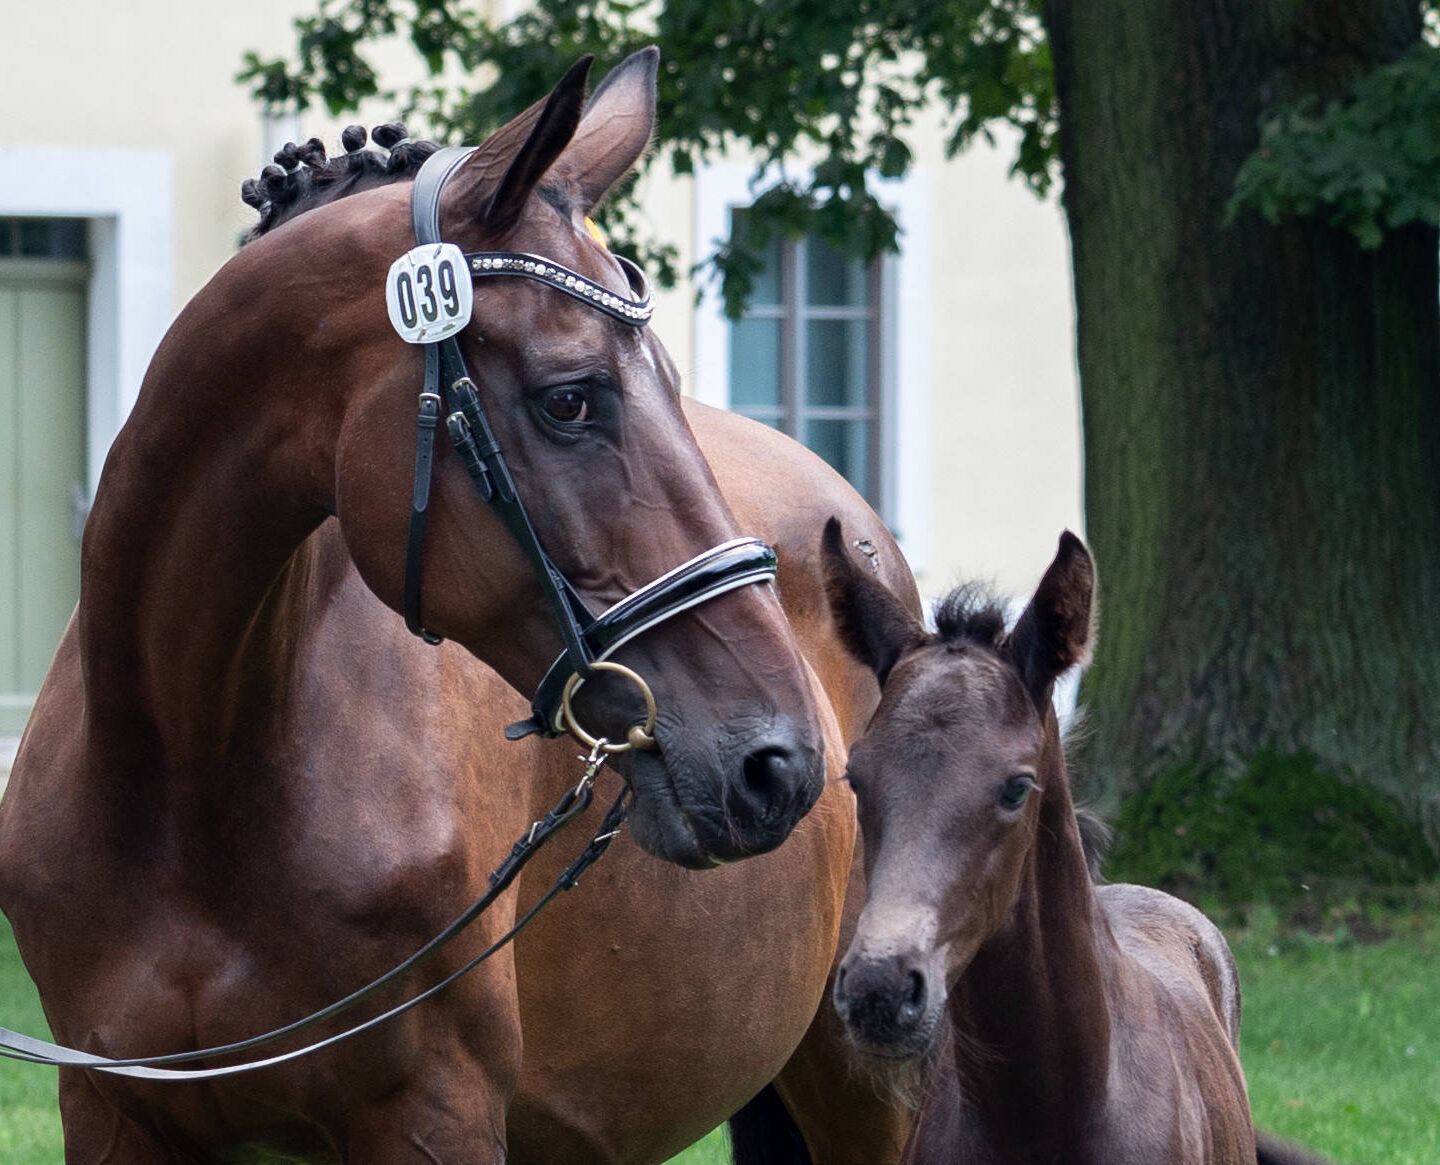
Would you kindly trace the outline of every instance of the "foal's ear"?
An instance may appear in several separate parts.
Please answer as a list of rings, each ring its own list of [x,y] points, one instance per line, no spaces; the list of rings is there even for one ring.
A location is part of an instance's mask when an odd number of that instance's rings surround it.
[[[1039,706],[1048,701],[1054,681],[1072,666],[1087,661],[1094,642],[1095,617],[1094,602],[1096,577],[1093,559],[1081,540],[1067,529],[1061,536],[1057,553],[1008,639],[1010,652],[1030,693]]]
[[[462,163],[451,184],[457,204],[478,208],[478,217],[491,234],[503,237],[518,223],[532,190],[570,143],[581,121],[584,106],[586,81],[593,56],[587,54],[574,64],[551,93],[491,135]]]
[[[883,687],[892,668],[904,652],[923,643],[927,637],[926,631],[893,593],[857,562],[846,550],[839,520],[833,517],[827,521],[822,537],[822,560],[827,598],[842,641],[856,660],[872,669]]]
[[[588,213],[619,179],[627,175],[651,144],[655,129],[659,49],[651,46],[632,54],[614,68],[592,95],[572,140],[554,165],[554,177],[569,187],[582,213]]]

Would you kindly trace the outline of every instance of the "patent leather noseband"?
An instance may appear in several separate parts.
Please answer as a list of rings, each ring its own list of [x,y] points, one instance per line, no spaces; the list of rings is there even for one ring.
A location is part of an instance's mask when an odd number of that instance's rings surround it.
[[[534,732],[556,737],[565,731],[561,716],[562,694],[572,675],[589,678],[595,662],[606,658],[623,644],[669,618],[738,587],[774,580],[777,570],[776,552],[758,538],[740,538],[718,545],[675,567],[596,616],[545,551],[528,517],[467,367],[456,334],[425,345],[425,378],[417,421],[417,444],[404,584],[404,611],[408,629],[432,643],[440,642],[424,628],[420,611],[421,561],[433,461],[435,432],[443,413],[447,433],[479,493],[492,507],[530,560],[565,648],[540,683],[532,702],[532,717],[507,728],[506,736],[514,740]],[[617,295],[594,281],[541,256],[511,252],[477,252],[463,256],[470,279],[507,275],[541,282],[631,327],[645,327],[654,312],[653,300],[639,267],[619,258],[636,298]],[[439,212],[442,187],[474,147],[440,149],[424,163],[414,182],[411,211],[418,245],[440,244]]]

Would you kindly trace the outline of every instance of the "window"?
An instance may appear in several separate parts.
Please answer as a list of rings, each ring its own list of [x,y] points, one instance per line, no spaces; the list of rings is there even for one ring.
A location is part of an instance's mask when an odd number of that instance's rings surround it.
[[[912,569],[924,572],[929,558],[931,406],[932,216],[929,177],[921,167],[900,181],[877,181],[876,192],[901,226],[901,251],[866,267],[806,239],[774,247],[750,311],[738,323],[725,317],[719,296],[708,290],[697,299],[689,360],[680,357],[692,396],[705,405],[737,411],[795,435],[841,468],[895,534]],[[757,190],[754,171],[748,163],[719,161],[696,169],[693,253],[702,260],[731,237],[738,215],[742,220]]]
[[[86,221],[78,218],[51,219],[16,217],[12,218],[0,218],[0,257],[13,258],[36,258],[66,260],[84,260],[86,256]]]
[[[880,262],[865,264],[838,251],[815,237],[772,243],[743,318],[731,325],[729,337],[729,407],[788,433],[812,449],[843,474],[871,505],[880,508],[881,468]],[[744,209],[732,211],[732,227],[744,230]]]

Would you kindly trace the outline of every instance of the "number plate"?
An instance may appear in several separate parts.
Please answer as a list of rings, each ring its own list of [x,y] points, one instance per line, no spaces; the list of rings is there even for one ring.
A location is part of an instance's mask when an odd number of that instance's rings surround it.
[[[390,321],[401,338],[412,344],[432,343],[458,333],[469,323],[473,307],[473,287],[463,253],[456,244],[442,243],[414,248],[393,263],[387,276],[386,299]]]

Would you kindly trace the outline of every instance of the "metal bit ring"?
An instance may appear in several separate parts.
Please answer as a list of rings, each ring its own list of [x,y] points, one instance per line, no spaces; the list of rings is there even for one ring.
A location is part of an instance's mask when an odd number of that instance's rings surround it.
[[[648,684],[637,672],[623,665],[602,659],[590,665],[594,670],[612,672],[630,680],[641,691],[646,707],[646,717],[643,725],[634,725],[630,728],[625,743],[613,744],[602,738],[593,736],[582,728],[575,717],[571,698],[584,679],[579,673],[572,674],[563,690],[561,704],[562,724],[583,745],[592,750],[598,749],[609,755],[631,750],[646,751],[657,747],[654,733],[657,712],[656,701]]]

